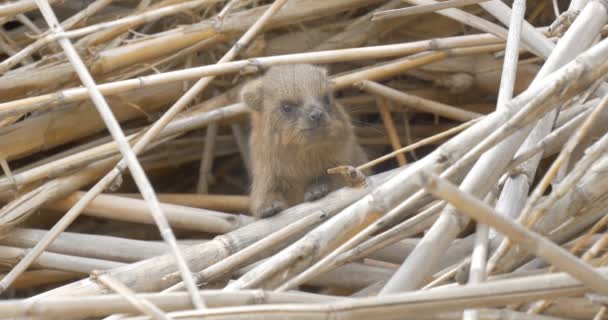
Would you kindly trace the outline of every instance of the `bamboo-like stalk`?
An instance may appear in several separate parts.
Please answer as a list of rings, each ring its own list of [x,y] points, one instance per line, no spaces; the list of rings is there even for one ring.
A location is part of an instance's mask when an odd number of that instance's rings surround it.
[[[554,60],[567,61],[573,59],[581,46],[589,46],[601,28],[606,22],[608,18],[608,14],[607,9],[601,4],[594,2],[585,7],[585,14],[584,18],[578,19],[559,42],[555,51],[563,52]],[[497,204],[497,210],[503,214],[510,217],[517,218],[523,207],[525,198],[528,192],[530,185],[527,176],[533,176],[541,157],[536,155],[521,166],[520,174],[515,175],[508,178],[502,191]],[[529,137],[524,143],[516,155],[522,154],[527,150],[533,147],[550,132],[554,119],[554,115],[549,114],[542,122],[537,125]],[[499,254],[498,250],[490,260],[496,260]]]
[[[82,166],[93,161],[106,158],[116,153],[117,149],[115,142],[111,141],[106,143],[83,150],[15,174],[12,181],[4,177],[0,179],[0,191],[7,191],[16,186],[20,186],[28,184],[50,176],[51,177],[60,175],[76,167]],[[236,104],[209,111],[197,108],[196,111],[187,114],[183,117],[170,122],[158,135],[156,140],[176,135],[202,127],[214,122],[222,121],[237,116],[246,114],[247,110],[246,106],[242,104]],[[137,140],[141,139],[141,131],[130,135],[129,140]]]
[[[29,316],[58,317],[99,317],[118,312],[122,313],[139,312],[132,305],[119,295],[115,294],[105,294],[90,296],[75,296],[59,298],[45,298],[34,301],[22,300],[8,300],[0,301],[0,314],[9,317]],[[216,290],[206,290],[198,292],[202,298],[209,303],[210,308],[246,305],[250,304],[289,303],[297,304],[306,303],[317,303],[340,300],[341,298],[330,296],[305,293],[282,293],[264,292],[260,290],[246,290],[235,292],[227,292]],[[174,292],[172,293],[146,293],[136,294],[137,298],[149,301],[163,310],[174,311],[190,308],[190,302],[186,292]]]
[[[27,59],[37,50],[41,48],[44,44],[53,42],[50,38],[58,38],[53,33],[49,33],[46,37],[40,38],[20,51],[12,55],[0,63],[0,74],[4,73],[22,61]],[[61,23],[61,27],[65,30],[71,29],[85,18],[94,14],[110,4],[114,0],[96,0],[84,9]]]
[[[403,104],[412,109],[423,112],[427,112],[442,116],[459,121],[469,121],[477,118],[481,116],[480,114],[464,110],[418,97],[402,92],[374,82],[365,80],[358,83],[357,86],[361,89],[381,96]]]
[[[493,35],[483,34],[431,40],[426,40],[402,44],[387,45],[363,48],[354,48],[338,50],[331,50],[312,53],[301,53],[270,57],[264,57],[248,60],[243,60],[168,72],[161,74],[146,76],[135,79],[124,80],[98,85],[99,90],[106,95],[112,95],[152,85],[196,79],[207,76],[214,76],[237,72],[251,65],[265,67],[278,64],[301,63],[310,63],[319,64],[399,56],[418,53],[428,50],[438,50],[498,43],[502,42]],[[59,91],[55,93],[22,99],[0,104],[0,116],[16,114],[35,110],[43,105],[81,101],[87,98],[87,91],[81,88],[73,88]]]
[[[231,195],[220,195],[216,194],[210,195],[188,194],[177,194],[159,193],[158,196],[159,200],[165,203],[176,204],[184,206],[207,209],[216,211],[233,212],[249,212],[249,197],[245,196]],[[136,198],[140,198],[141,196],[137,194],[116,194],[120,196]]]
[[[493,209],[474,197],[460,190],[448,181],[431,173],[421,172],[419,176],[421,183],[428,191],[452,204],[461,212],[468,215],[478,221],[489,225],[498,231],[504,234],[510,239],[517,242],[528,250],[552,263],[557,267],[567,272],[590,288],[598,292],[608,292],[608,279],[603,275],[584,262],[579,261],[576,257],[552,242],[516,223],[496,213]]]
[[[10,17],[19,14],[25,13],[37,9],[37,6],[35,0],[25,0],[21,1],[16,1],[0,5],[0,17]],[[50,0],[49,3],[53,3],[59,0]]]
[[[106,274],[94,275],[97,280],[126,299],[130,303],[137,309],[144,314],[145,314],[156,320],[169,320],[170,318],[161,310],[156,306],[148,301],[148,300],[137,297],[133,291],[127,287],[122,283],[114,278]]]
[[[159,243],[106,236],[84,234],[68,232],[63,232],[47,249],[47,251],[61,254],[93,258],[123,262],[134,262],[167,253],[169,248],[163,243]],[[17,228],[0,240],[0,244],[7,246],[11,246],[25,248],[33,247],[41,239],[47,231],[36,229],[29,229]]]
[[[279,230],[244,249],[204,269],[196,274],[197,283],[203,283],[212,281],[224,274],[228,273],[251,262],[253,258],[259,258],[260,254],[266,252],[279,245],[282,245],[284,241],[287,241],[295,235],[299,234],[317,224],[321,222],[329,216],[323,211],[317,213],[313,213]],[[183,288],[183,283],[178,283],[165,291],[173,291]]]
[[[43,252],[33,265],[36,267],[64,271],[75,272],[83,274],[87,274],[95,270],[108,270],[126,265],[123,263],[107,260],[81,257],[47,252]],[[5,264],[12,265],[16,264],[27,251],[26,249],[6,246],[0,246],[0,261]]]
[[[405,316],[410,315],[420,316],[451,311],[460,311],[465,308],[484,308],[534,300],[538,297],[544,296],[561,297],[571,295],[579,295],[587,290],[584,286],[575,281],[571,277],[563,275],[547,275],[508,280],[494,281],[476,285],[470,285],[464,288],[452,287],[398,294],[384,297],[362,298],[355,300],[336,301],[324,304],[289,305],[274,305],[221,308],[211,310],[171,313],[170,316],[175,316],[181,319],[199,319],[203,317],[210,319],[242,318],[251,319],[276,319],[295,318],[318,319],[336,318],[343,319],[353,319],[371,318],[380,320],[401,319]],[[606,269],[602,267],[603,275]]]
[[[331,215],[335,214],[350,203],[360,198],[393,173],[389,172],[368,178],[366,189],[342,189],[330,194],[316,202],[300,204],[270,218],[259,220],[227,234],[217,237],[212,241],[183,249],[187,258],[193,269],[201,270],[210,265],[225,258],[232,253],[240,250],[275,231],[315,211],[321,211]],[[137,291],[151,291],[163,289],[172,284],[171,282],[149,281],[153,279],[160,279],[169,272],[175,272],[174,265],[170,256],[165,255],[114,270],[110,274]],[[45,296],[64,295],[62,294],[72,295],[77,292],[93,294],[104,292],[102,288],[95,282],[85,279],[85,280],[50,291],[43,294]]]
[[[379,98],[376,103],[381,115],[384,124],[392,144],[393,150],[397,150],[402,148],[401,142],[395,128],[394,122],[388,106],[388,102],[383,98]],[[403,166],[407,164],[407,161],[403,153],[398,153],[396,157],[400,166]]]
[[[239,215],[226,214],[226,213],[171,204],[160,203],[169,224],[175,227],[218,234],[223,234],[236,229],[252,221],[250,217]],[[84,215],[141,223],[154,224],[155,220],[150,215],[150,211],[143,200],[123,197],[109,194],[100,194],[95,197],[83,211]],[[65,198],[44,206],[50,209],[61,211],[67,211],[85,196],[85,192],[77,192]]]
[[[477,4],[483,2],[490,0],[449,0],[441,3],[414,6],[407,8],[389,10],[378,12],[373,15],[372,21],[378,21],[386,19],[391,19],[408,16],[409,15],[423,14],[449,8],[454,8]]]
[[[422,266],[433,265],[432,261],[436,261],[446,249],[448,245],[466,225],[467,219],[459,216],[453,207],[448,206],[437,221],[425,236],[426,241],[421,242],[418,250],[414,251],[383,289],[382,293],[386,294],[416,288],[421,282],[425,273],[420,272]],[[490,152],[483,155],[472,170],[467,175],[461,186],[464,191],[473,193],[478,197],[483,197],[492,185],[496,183],[508,165],[508,160],[513,156],[532,128],[526,123],[520,123],[520,117],[517,115],[509,119],[509,123],[519,122],[522,129],[499,144]],[[579,52],[591,44],[587,41],[586,46],[574,45],[570,44],[557,47],[539,72],[528,90],[515,99],[511,100],[511,104],[527,93],[537,90],[539,83],[546,83],[547,79],[542,78],[554,78],[550,81],[556,81],[555,77],[563,71],[576,64],[576,60],[548,76],[547,75],[559,66],[564,64],[574,54],[573,50]],[[432,253],[421,249],[431,241],[435,244],[435,249]],[[579,56],[580,58],[600,48],[600,43]],[[540,95],[548,97],[546,91]],[[547,117],[556,114],[552,111]],[[470,153],[474,152],[478,145]],[[487,139],[483,142],[491,141]]]
[[[513,8],[510,19],[508,36],[500,87],[497,102],[497,108],[504,108],[507,102],[512,99],[513,95],[519,57],[519,48],[521,36],[521,28],[525,17],[526,5],[525,1],[517,0],[513,2]],[[477,224],[475,247],[471,256],[470,270],[469,275],[469,283],[473,284],[483,282],[487,278],[486,268],[488,252],[489,238],[489,226],[482,224]],[[463,316],[463,320],[475,320],[479,318],[478,310],[467,310]]]
[[[191,272],[182,255],[178,246],[177,241],[160,205],[153,188],[123,132],[105,99],[97,88],[94,80],[76,51],[69,39],[59,37],[58,41],[64,52],[75,69],[79,77],[89,92],[91,98],[117,145],[134,179],[136,184],[146,203],[163,239],[167,242],[179,268],[183,278],[191,295],[193,304],[197,308],[204,308],[205,304],[195,292],[196,288]],[[47,0],[36,0],[37,5],[51,30],[56,33],[63,33],[62,28]],[[5,290],[10,284],[12,278],[8,275],[0,283],[0,292]]]

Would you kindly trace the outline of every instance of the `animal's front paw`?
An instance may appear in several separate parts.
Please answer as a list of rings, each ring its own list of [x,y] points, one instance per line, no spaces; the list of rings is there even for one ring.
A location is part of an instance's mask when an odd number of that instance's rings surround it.
[[[307,188],[304,195],[304,200],[308,202],[309,201],[313,201],[319,199],[323,197],[329,193],[329,186],[326,184],[315,184]]]
[[[258,218],[263,218],[271,216],[276,214],[284,210],[288,207],[286,202],[282,200],[274,200],[265,204],[259,208],[254,212],[254,216]]]

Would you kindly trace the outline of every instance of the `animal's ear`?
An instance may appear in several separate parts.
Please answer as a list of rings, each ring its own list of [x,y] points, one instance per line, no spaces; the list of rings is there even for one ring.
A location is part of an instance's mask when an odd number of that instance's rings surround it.
[[[263,100],[262,81],[261,79],[257,79],[251,81],[244,86],[241,91],[241,99],[247,106],[253,110],[257,111],[261,111],[263,104]]]

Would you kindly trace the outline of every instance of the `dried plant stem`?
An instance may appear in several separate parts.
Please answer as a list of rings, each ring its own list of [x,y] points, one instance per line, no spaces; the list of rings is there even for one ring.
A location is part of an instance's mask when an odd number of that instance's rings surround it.
[[[545,83],[552,82],[555,87],[542,89],[540,94],[535,97],[533,101],[516,115],[510,118],[507,123],[467,153],[472,154],[477,153],[476,149],[489,147],[484,143],[491,143],[493,148],[490,152],[483,154],[463,181],[461,187],[464,191],[472,193],[478,197],[484,197],[488,190],[496,183],[507,167],[511,158],[532,129],[528,120],[532,120],[526,110],[536,104],[545,105],[554,96],[552,92],[563,91],[559,88],[568,83],[566,91],[573,90],[567,96],[572,97],[583,90],[583,87],[571,86],[576,83],[566,80],[564,71],[581,67],[576,60],[552,73],[559,66],[565,64],[569,56],[564,56],[563,51],[567,49],[582,51],[586,46],[573,45],[571,46],[558,47],[540,70],[530,88],[516,98],[511,100],[507,105],[511,105],[529,93],[538,90],[539,83]],[[417,288],[424,279],[425,273],[419,270],[429,270],[429,265],[434,265],[449,244],[467,224],[467,218],[458,215],[454,207],[448,206],[414,251],[403,264],[383,289],[381,294],[387,294]],[[579,56],[579,58],[593,56],[601,46],[598,44]],[[514,134],[505,139],[494,139],[493,136],[503,136],[500,132],[504,129]],[[436,248],[432,252],[424,250],[425,246],[433,242]],[[539,119],[548,110],[533,115],[534,121]],[[563,96],[552,103],[563,101]],[[515,130],[506,129],[511,126],[516,126]],[[569,50],[567,54],[575,54]],[[608,41],[603,44],[608,46]]]
[[[604,24],[608,21],[608,10],[603,4],[594,1],[589,3],[575,22],[558,43],[554,51],[537,76],[531,86],[540,83],[536,79],[542,78],[550,71],[560,65],[575,58],[581,49],[589,47],[592,43]],[[510,176],[506,181],[496,206],[498,212],[513,219],[517,218],[522,211],[530,186],[529,177],[533,177],[541,157],[540,154],[533,157],[522,165],[517,175]],[[536,126],[525,141],[516,155],[523,153],[532,148],[550,132],[555,119],[556,112],[552,112],[547,115]],[[494,263],[504,254],[508,246],[504,243],[495,251],[490,260],[489,268],[493,267]]]
[[[532,208],[537,205],[540,198],[557,173],[560,167],[567,165],[569,158],[573,151],[586,136],[590,130],[595,124],[600,116],[608,106],[608,95],[601,100],[598,106],[591,113],[581,125],[574,135],[570,138],[560,153],[534,191],[529,198],[523,210],[524,213],[531,213],[520,215],[520,221],[523,222],[524,220],[527,227],[531,227],[547,212],[542,207],[532,211]],[[571,187],[577,180],[571,179],[569,184],[561,186],[550,195],[547,203],[553,203],[565,195],[568,189],[567,187]]]
[[[168,320],[170,319],[163,311],[147,300],[137,297],[134,292],[119,281],[111,276],[106,274],[95,275],[97,280],[103,284],[123,297],[137,309],[141,312],[149,316],[153,319],[158,320]]]
[[[117,145],[142,195],[146,202],[163,238],[168,244],[175,258],[184,280],[188,285],[188,290],[191,294],[192,300],[195,307],[200,308],[205,308],[204,303],[196,293],[196,287],[193,280],[192,275],[184,259],[180,252],[176,239],[168,222],[163,212],[154,190],[138,160],[135,153],[131,148],[118,122],[112,112],[104,97],[97,88],[94,80],[68,38],[59,38],[58,41],[70,61],[76,70],[80,79],[88,90],[91,98]],[[54,33],[62,33],[63,31],[54,13],[47,0],[35,0],[38,6],[49,26]],[[0,284],[0,292],[8,287],[4,280],[11,279],[7,276]]]
[[[507,236],[511,240],[517,242],[528,250],[552,263],[557,267],[567,272],[590,288],[601,293],[608,293],[608,279],[589,265],[580,261],[574,256],[549,240],[498,214],[490,207],[469,194],[463,192],[448,181],[433,174],[422,171],[419,176],[422,186],[435,196],[447,201],[461,212],[480,222],[488,225]]]
[[[439,50],[479,45],[500,43],[499,39],[490,35],[473,35],[458,37],[419,41],[410,43],[325,51],[308,53],[302,53],[229,62],[217,63],[217,64],[180,70],[98,85],[99,90],[106,95],[112,95],[156,84],[162,84],[170,82],[176,82],[237,72],[249,66],[267,66],[279,64],[300,63],[330,63],[407,55],[422,52],[428,50]],[[65,103],[85,100],[88,96],[85,88],[70,88],[55,93],[22,99],[0,104],[0,116],[17,114],[38,109],[47,104]],[[439,58],[434,55],[430,57]]]
[[[466,122],[454,128],[447,130],[443,132],[421,140],[411,144],[398,150],[392,152],[357,167],[358,170],[363,170],[368,169],[382,162],[392,158],[399,154],[409,152],[423,146],[435,143],[460,132],[468,128],[481,119],[482,118],[478,118],[473,120]]]
[[[420,5],[405,8],[388,10],[375,13],[372,18],[372,21],[378,21],[388,19],[403,17],[411,15],[421,14],[438,11],[443,9],[454,8],[476,4],[490,0],[448,0],[443,2],[434,4]]]
[[[29,58],[33,53],[41,48],[46,44],[51,43],[59,37],[53,33],[48,33],[45,37],[37,39],[37,40],[18,52],[12,55],[0,63],[0,74],[4,73],[14,66],[21,62],[21,61]],[[84,9],[61,23],[62,28],[65,30],[71,29],[80,22],[90,16],[99,11],[115,0],[96,0],[90,4]]]
[[[175,193],[161,193],[157,195],[159,200],[165,203],[177,204],[179,205],[206,209],[227,212],[247,212],[249,209],[249,196],[229,195],[218,195],[220,194],[207,195]],[[135,198],[140,198],[140,194],[116,194],[120,196]]]
[[[197,273],[196,276],[197,283],[204,283],[212,281],[225,274],[234,271],[238,268],[253,262],[253,258],[260,258],[261,254],[281,245],[290,239],[317,224],[327,219],[328,215],[322,211],[313,213],[283,228],[260,240],[248,247],[214,264]],[[165,291],[168,292],[183,289],[183,283],[178,283]]]
[[[384,124],[390,139],[393,149],[394,150],[398,150],[402,148],[401,142],[396,129],[394,123],[390,110],[388,103],[384,98],[379,98],[376,103],[381,115]],[[407,164],[407,161],[403,153],[398,153],[396,157],[400,166],[403,166]]]
[[[13,268],[9,274],[13,274],[12,278],[7,277],[0,281],[0,289],[2,289],[2,284],[9,283],[14,280],[20,274],[25,271],[30,264],[43,252],[45,247],[55,239],[80,213],[87,205],[91,201],[99,194],[124,170],[126,162],[122,161],[111,171],[105,176],[79,200],[49,232],[45,238],[36,246],[29,253],[18,265]],[[146,132],[134,147],[134,153],[141,152],[148,143],[153,140],[172,119],[195,98],[195,96],[211,82],[213,77],[201,78],[197,83],[196,83]],[[277,0],[262,16],[241,38],[218,63],[226,62],[233,59],[241,48],[250,42],[253,38],[270,18],[286,1]],[[196,288],[190,272],[187,272],[184,279],[190,293]],[[200,298],[193,297],[193,299],[200,299],[194,304],[204,305]],[[187,268],[187,264],[181,267]],[[8,287],[4,284],[4,288]]]
[[[477,118],[481,116],[481,114],[471,112],[436,102],[426,99],[421,98],[396,90],[375,82],[365,80],[358,83],[357,86],[361,89],[366,91],[403,104],[408,107],[418,111],[431,113],[455,120],[460,121],[469,121]]]
[[[525,17],[526,5],[525,0],[514,0],[509,26],[509,31],[506,48],[500,87],[497,103],[497,109],[505,108],[508,101],[512,99],[513,95],[517,72],[517,67],[519,59],[519,53],[521,34],[521,28]],[[487,276],[486,269],[489,240],[489,226],[482,224],[477,224],[476,237],[475,246],[471,258],[469,277],[469,284],[484,282]],[[478,310],[467,310],[463,316],[463,320],[475,320],[479,318]]]
[[[196,8],[202,4],[217,0],[194,0],[185,3],[164,7],[119,19],[101,23],[65,32],[61,37],[70,38],[77,38],[95,32],[120,27],[127,26],[148,21],[152,21],[169,15]],[[24,59],[28,57],[33,53],[48,44],[57,40],[59,36],[51,33],[37,40],[20,51],[0,63],[0,73],[4,73]],[[110,2],[113,0],[101,0],[93,3],[85,9],[62,23],[63,29],[70,29],[85,17],[99,10],[105,6],[104,2]]]

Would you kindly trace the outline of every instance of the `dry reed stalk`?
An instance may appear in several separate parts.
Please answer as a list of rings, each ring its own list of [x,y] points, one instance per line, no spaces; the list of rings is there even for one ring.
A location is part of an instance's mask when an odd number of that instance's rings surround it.
[[[111,141],[67,156],[15,174],[12,181],[5,178],[0,178],[0,191],[7,191],[12,189],[15,185],[19,186],[34,182],[47,177],[53,177],[96,160],[103,159],[116,153],[117,149],[116,144]],[[242,104],[237,104],[209,111],[199,109],[171,122],[159,133],[158,138],[164,138],[190,131],[207,125],[211,123],[220,121],[247,113],[247,108]],[[141,132],[130,135],[128,139],[141,140]],[[75,186],[74,191],[78,189],[81,186]]]
[[[192,68],[141,77],[135,79],[123,80],[99,85],[98,87],[103,94],[112,95],[157,84],[196,79],[206,76],[212,76],[238,72],[251,65],[265,67],[278,64],[305,63],[323,64],[359,60],[400,56],[418,53],[429,50],[440,50],[500,43],[502,41],[491,35],[482,34],[478,35],[463,36],[419,41],[409,43],[345,49],[306,53],[300,53],[270,57],[263,57]],[[80,101],[87,98],[86,90],[79,88],[63,89],[55,93],[22,99],[0,104],[0,116],[22,113],[35,110],[43,105],[47,106],[56,104]]]
[[[448,137],[464,130],[472,125],[481,118],[477,118],[477,119],[469,121],[460,125],[457,127],[444,131],[443,132],[427,138],[416,142],[400,149],[392,152],[370,161],[356,168],[359,170],[364,170],[372,167],[382,162],[392,158],[398,154],[401,153],[409,152],[417,148],[440,141]]]
[[[400,18],[410,15],[422,14],[442,10],[442,9],[453,8],[477,4],[488,0],[449,0],[441,3],[423,5],[419,5],[406,8],[389,10],[378,12],[373,15],[372,21],[380,21],[385,19],[389,19]]]
[[[5,289],[8,283],[26,269],[44,249],[50,243],[74,220],[90,201],[111,183],[124,169],[127,161],[121,160],[115,168],[95,185],[84,197],[79,200],[49,232],[45,238],[36,246],[30,252],[11,272],[13,278],[7,277],[0,281],[0,290],[4,284]],[[148,130],[144,134],[134,147],[134,153],[141,152],[148,143],[157,136],[168,123],[193,99],[196,94],[207,86],[213,79],[213,77],[207,77],[199,80]],[[219,63],[226,62],[234,58],[242,46],[247,45],[251,40],[261,29],[264,25],[282,6],[286,2],[283,0],[276,0],[264,13],[247,31],[227,53],[220,59]],[[189,292],[194,292],[195,287],[192,275],[189,271],[185,272],[188,268],[187,264],[183,261],[179,255],[176,255],[177,261],[183,276]],[[192,295],[193,303],[196,307],[201,307],[205,305],[196,295]],[[169,243],[172,247],[172,251],[180,253],[175,243]],[[155,197],[153,191],[151,196]],[[69,44],[69,40],[65,39]]]
[[[158,197],[162,202],[166,203],[198,208],[202,208],[211,210],[229,212],[249,212],[249,196],[227,195],[220,195],[216,194],[210,195],[188,194],[180,194],[158,193]],[[137,194],[116,194],[119,196],[136,198],[140,198],[141,196]]]
[[[42,48],[45,44],[54,42],[51,38],[55,39],[58,37],[52,33],[48,33],[45,37],[39,38],[35,41],[16,53],[11,55],[6,59],[0,63],[0,75],[6,72],[23,60],[27,61],[34,52]],[[90,4],[84,9],[62,22],[61,25],[64,30],[67,30],[72,28],[78,24],[83,20],[101,10],[114,1],[112,0],[96,0]]]
[[[29,118],[10,126],[0,129],[0,150],[9,160],[21,158],[43,150],[47,150],[90,135],[103,130],[104,125],[90,102],[79,105],[69,104],[64,108],[60,108]],[[117,96],[110,98],[116,117],[122,122],[142,117],[147,113],[153,113],[179,97],[179,87],[177,83],[164,86],[157,86],[142,90],[138,90],[130,94]],[[140,111],[132,107],[125,101],[130,101],[134,104],[142,107]]]
[[[581,46],[585,47],[590,45],[608,18],[608,9],[598,2],[592,2],[584,10],[584,19],[578,19],[559,42],[555,50],[561,52],[556,60],[565,61],[571,60],[575,57]],[[533,177],[540,159],[539,155],[533,157],[520,167],[519,174],[509,177],[506,181],[497,205],[497,210],[506,216],[516,218],[519,214],[523,208],[524,201],[530,187],[529,177]],[[516,155],[520,154],[533,147],[550,132],[554,119],[555,114],[551,113],[538,124],[524,143]]]
[[[402,148],[401,142],[397,133],[393,119],[389,109],[388,103],[384,98],[378,98],[376,104],[378,108],[382,118],[385,127],[392,145],[394,151]],[[403,166],[407,164],[407,161],[403,153],[398,153],[396,157],[400,166]]]
[[[234,123],[236,124],[231,124],[232,133],[236,142],[244,165],[247,172],[250,177],[251,175],[251,165],[249,152],[248,145],[248,135],[243,129],[241,125]]]
[[[199,272],[195,276],[197,283],[203,283],[210,282],[225,274],[235,270],[248,264],[253,262],[255,258],[259,259],[265,253],[278,246],[282,246],[286,242],[298,235],[311,228],[315,225],[325,220],[328,216],[327,213],[322,212],[313,213],[275,232],[226,258],[210,266]],[[178,283],[165,291],[171,291],[183,289],[183,283]],[[175,274],[167,276],[175,277]]]
[[[78,76],[89,92],[92,101],[117,145],[132,176],[160,232],[161,236],[167,243],[190,293],[193,305],[198,309],[205,308],[205,304],[196,293],[196,287],[191,272],[182,255],[178,246],[177,241],[162,209],[151,184],[122,130],[119,123],[114,116],[106,100],[97,88],[94,80],[69,39],[59,37],[58,41],[68,59],[75,69]],[[62,33],[63,30],[53,10],[46,0],[36,0],[39,9],[53,33]],[[16,272],[8,275],[0,283],[0,292],[5,290],[11,283],[11,277],[17,274]]]
[[[428,266],[433,265],[445,250],[449,244],[466,225],[467,219],[459,216],[453,207],[448,206],[437,221],[425,236],[418,249],[414,251],[383,289],[382,293],[387,294],[418,287],[425,275],[422,271],[421,265]],[[508,165],[509,161],[531,130],[530,121],[524,122],[522,118],[523,112],[509,119],[508,123],[514,124],[521,129],[513,135],[504,140],[489,152],[483,155],[463,181],[460,187],[466,192],[470,192],[479,197],[484,197],[487,192],[498,180]],[[573,61],[549,75],[548,74],[574,57],[575,52],[581,52],[592,43],[588,42],[583,45],[564,42],[564,45],[557,47],[537,75],[530,88],[507,104],[511,105],[515,103],[528,93],[538,90],[539,83],[546,83],[550,81],[557,85],[556,89],[563,86],[557,83],[567,78],[560,79],[559,73],[565,77],[564,71],[572,68],[577,69],[578,60]],[[596,45],[578,56],[579,59],[585,59],[594,55],[604,44],[608,49],[608,41]],[[542,105],[555,96],[548,92],[554,89],[540,93],[534,100]],[[430,242],[435,243],[435,249],[432,253],[423,249]],[[564,90],[558,89],[563,94],[571,89],[575,91],[582,91],[582,87],[575,88],[576,84]],[[557,99],[554,104],[576,94],[572,92]],[[550,118],[556,112],[551,112],[544,119]],[[490,135],[491,137],[503,130],[499,129]],[[481,147],[482,143],[474,148],[470,153]],[[489,137],[484,142],[493,141]],[[542,115],[537,113],[535,120]],[[532,102],[528,107],[536,103]]]
[[[603,176],[602,172],[608,163],[607,158],[603,155],[608,139],[608,134],[603,137],[593,145],[586,156],[578,162],[575,168],[564,181],[569,187],[570,192],[556,202],[550,203],[548,207],[551,213],[538,223],[535,228],[536,231],[554,237],[561,237],[555,242],[562,242],[574,233],[578,232],[587,225],[592,224],[604,214],[603,193],[606,187],[598,182]],[[516,264],[521,263],[522,254],[506,248],[504,241],[495,252],[490,261],[489,269],[494,271],[511,269]],[[584,214],[573,215],[573,214],[585,208]],[[561,225],[567,218],[569,223]],[[568,182],[569,178],[577,183]],[[586,218],[592,220],[586,222]],[[575,219],[568,219],[573,216]]]
[[[434,114],[458,121],[469,121],[477,118],[481,116],[481,114],[471,112],[447,105],[408,94],[388,87],[375,82],[365,80],[358,83],[357,87],[370,93],[378,95],[396,102],[401,103],[410,108],[420,112],[426,112]]]
[[[157,320],[169,320],[170,318],[160,309],[152,303],[145,299],[136,296],[134,292],[122,283],[114,278],[106,274],[92,274],[95,278],[110,289],[116,292],[142,313],[147,315],[151,318]]]
[[[352,202],[360,198],[390,175],[392,173],[387,173],[368,178],[368,189],[342,189],[334,192],[316,202],[306,203],[290,208],[275,216],[257,221],[227,234],[219,236],[210,242],[185,248],[184,253],[194,270],[201,270],[227,257],[232,253],[237,252],[277,230],[313,212],[320,211],[332,215]],[[162,289],[174,284],[170,282],[164,282],[160,280],[164,275],[175,271],[174,265],[170,256],[164,255],[111,271],[110,274],[129,286],[136,291],[152,291]],[[44,293],[43,296],[91,294],[101,293],[104,289],[94,282],[87,279]]]
[[[510,19],[508,36],[505,53],[503,69],[497,102],[497,109],[504,108],[507,102],[513,98],[515,84],[517,72],[517,67],[519,59],[519,51],[522,25],[525,18],[526,5],[525,1],[517,0],[513,2],[513,8]],[[484,282],[487,276],[486,270],[489,241],[489,226],[478,223],[476,227],[476,237],[475,246],[471,255],[470,269],[469,274],[469,284]],[[477,310],[467,310],[463,316],[463,320],[475,320],[479,318],[479,314]],[[489,192],[488,197],[493,195]]]
[[[546,206],[556,202],[565,195],[582,175],[587,168],[578,171],[579,175],[567,180],[567,184],[560,184],[558,188],[547,197],[542,207],[538,203],[542,195],[557,173],[560,167],[567,165],[571,154],[577,145],[578,146],[588,133],[591,128],[597,121],[599,117],[608,107],[608,96],[606,96],[584,121],[574,135],[570,137],[553,163],[545,175],[529,198],[524,207],[523,212],[518,221],[531,229],[541,217],[546,214]]]
[[[174,227],[216,234],[223,234],[239,228],[253,221],[249,216],[228,214],[221,212],[195,208],[179,205],[160,203],[169,224]],[[150,212],[144,201],[139,199],[129,198],[108,194],[99,194],[83,209],[83,214],[91,216],[122,221],[126,221],[150,224],[154,224],[155,220],[150,216]],[[46,208],[63,212],[67,211],[85,196],[85,192],[76,192],[67,197],[43,206]]]
[[[353,299],[317,304],[285,305],[272,305],[218,308],[200,311],[187,311],[168,314],[179,319],[225,319],[229,318],[258,319],[283,319],[287,318],[326,319],[332,317],[342,319],[354,319],[371,318],[379,320],[401,319],[405,316],[410,315],[420,316],[436,314],[441,312],[460,311],[466,308],[480,308],[497,307],[515,303],[529,301],[544,297],[563,297],[580,295],[589,290],[569,275],[563,273],[504,280],[500,280],[462,287],[448,287],[422,291],[403,293],[382,297]],[[606,268],[600,268],[601,273],[606,275]]]
[[[47,249],[47,251],[61,254],[93,258],[123,262],[134,262],[167,253],[169,248],[163,243],[160,243],[107,236],[86,234],[67,232],[63,232]],[[47,230],[16,228],[4,238],[0,240],[0,244],[7,246],[26,248],[32,247],[42,239]]]
[[[98,53],[95,60],[89,67],[94,75],[103,74],[152,59],[162,57],[188,47],[206,39],[215,38],[219,35],[232,36],[246,31],[249,26],[259,19],[268,6],[261,6],[227,16],[218,24],[215,19],[210,19],[188,26],[184,26],[138,42]],[[336,0],[329,2],[320,2],[312,0],[298,0],[294,5],[283,10],[268,23],[267,28],[275,28],[338,13],[350,9],[354,9],[371,4],[380,0]],[[11,77],[6,76],[0,79],[0,90],[5,98],[15,98],[23,95],[25,90],[38,80],[21,78],[13,72]],[[72,69],[62,64],[53,67],[53,75],[57,85],[62,84],[56,79],[68,79],[74,74]],[[42,75],[33,75],[40,73],[49,75],[49,69],[36,72],[32,71],[32,76],[42,78]],[[11,81],[5,82],[10,78]]]
[[[567,251],[547,239],[496,213],[493,209],[474,197],[460,190],[448,181],[431,173],[421,172],[419,177],[422,185],[430,192],[447,201],[461,212],[468,215],[478,221],[489,225],[513,241],[517,242],[527,250],[545,259],[557,267],[567,272],[590,288],[598,292],[608,292],[608,279],[592,267],[578,259]]]
[[[33,288],[43,286],[49,284],[61,283],[72,280],[76,280],[82,278],[82,274],[73,272],[60,271],[47,269],[37,270],[29,271],[21,275],[15,282],[13,286],[14,289],[22,289]],[[4,274],[0,274],[0,279],[4,277]]]
[[[58,298],[46,298],[33,301],[23,300],[10,300],[0,301],[0,315],[11,317],[29,316],[60,317],[68,318],[75,317],[100,317],[117,312],[126,313],[139,311],[117,293],[92,296],[78,296]],[[258,290],[246,290],[235,292],[225,292],[217,290],[204,290],[199,293],[210,307],[216,307],[237,306],[250,304],[289,303],[299,304],[304,303],[317,303],[339,300],[341,299],[337,297],[304,293],[281,293],[265,292]],[[138,298],[147,300],[166,311],[176,311],[190,308],[189,298],[186,292],[174,292],[172,293],[151,293],[135,294]]]
[[[38,268],[44,268],[63,271],[75,272],[83,274],[87,274],[94,270],[108,270],[126,265],[123,263],[107,260],[81,257],[47,252],[43,252],[33,265]],[[0,261],[7,265],[14,265],[27,253],[27,249],[5,246],[0,246]]]
[[[0,5],[0,17],[10,17],[37,9],[37,6],[35,0],[22,0],[18,1],[10,2]],[[49,3],[53,3],[59,0],[50,0]]]

